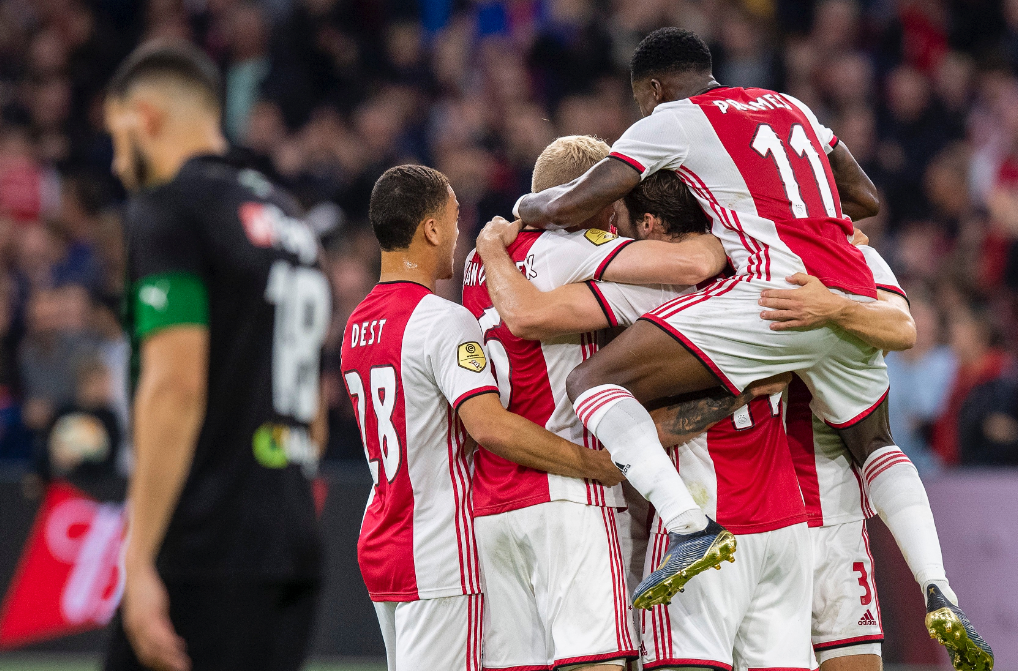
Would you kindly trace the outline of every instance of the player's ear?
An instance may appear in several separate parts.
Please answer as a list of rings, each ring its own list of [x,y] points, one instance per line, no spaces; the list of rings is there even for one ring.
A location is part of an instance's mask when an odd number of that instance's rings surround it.
[[[434,217],[427,219],[421,223],[420,228],[425,239],[431,246],[440,246],[440,236],[438,223]]]
[[[650,213],[644,213],[642,217],[637,223],[637,227],[640,233],[642,239],[646,239],[657,229],[661,227],[662,225],[661,219]]]
[[[140,99],[135,102],[133,112],[136,116],[136,125],[140,133],[148,138],[157,135],[162,128],[165,122],[165,112],[160,107],[145,99]]]

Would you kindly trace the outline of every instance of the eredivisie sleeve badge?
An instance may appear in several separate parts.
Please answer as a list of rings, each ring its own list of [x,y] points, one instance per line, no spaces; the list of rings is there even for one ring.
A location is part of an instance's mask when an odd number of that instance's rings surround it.
[[[467,342],[459,345],[457,351],[458,365],[463,368],[475,372],[481,372],[486,366],[486,358],[483,349],[479,343],[475,342]]]
[[[599,246],[618,238],[618,235],[598,229],[587,229],[584,234],[585,238],[596,246]]]

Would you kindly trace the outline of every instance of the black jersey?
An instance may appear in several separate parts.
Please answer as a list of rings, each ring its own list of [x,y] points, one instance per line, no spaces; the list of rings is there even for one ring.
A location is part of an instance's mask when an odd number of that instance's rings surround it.
[[[188,160],[173,181],[136,195],[129,204],[126,224],[130,293],[128,316],[135,345],[156,330],[179,324],[207,324],[210,336],[207,408],[190,471],[160,549],[156,567],[166,579],[234,578],[279,580],[318,578],[322,554],[310,484],[317,460],[308,429],[318,410],[320,353],[330,320],[331,296],[328,283],[318,264],[319,252],[316,236],[299,217],[297,203],[256,171],[236,168],[219,157],[203,156]]]

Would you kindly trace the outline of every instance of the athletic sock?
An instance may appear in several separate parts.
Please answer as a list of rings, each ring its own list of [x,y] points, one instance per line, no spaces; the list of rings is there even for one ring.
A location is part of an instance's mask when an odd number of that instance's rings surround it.
[[[906,455],[896,445],[878,449],[868,457],[863,467],[863,476],[867,497],[892,534],[916,580],[922,588],[925,602],[927,585],[935,582],[949,598],[956,598],[947,581],[939,539],[926,491],[915,467]]]
[[[594,434],[610,453],[613,460],[636,490],[653,504],[668,531],[674,533],[691,533],[703,530],[707,524],[707,518],[693,499],[659,440],[655,424],[649,413],[625,388],[615,385],[601,385],[583,392],[574,403],[574,409],[585,427]]]

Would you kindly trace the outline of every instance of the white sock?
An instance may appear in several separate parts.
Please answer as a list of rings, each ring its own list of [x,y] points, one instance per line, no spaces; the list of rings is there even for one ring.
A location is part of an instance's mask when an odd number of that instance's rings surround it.
[[[706,528],[707,519],[692,497],[658,439],[655,423],[644,407],[623,387],[615,385],[601,385],[583,392],[574,403],[574,409],[585,427],[596,436],[610,453],[613,460],[636,490],[653,504],[668,531],[674,533],[692,533]]]
[[[891,532],[916,580],[923,590],[925,604],[927,586],[931,583],[936,583],[948,597],[956,602],[956,598],[947,581],[939,539],[926,491],[915,467],[904,453],[896,445],[879,449],[870,455],[863,466],[863,477],[868,498],[872,505]]]

